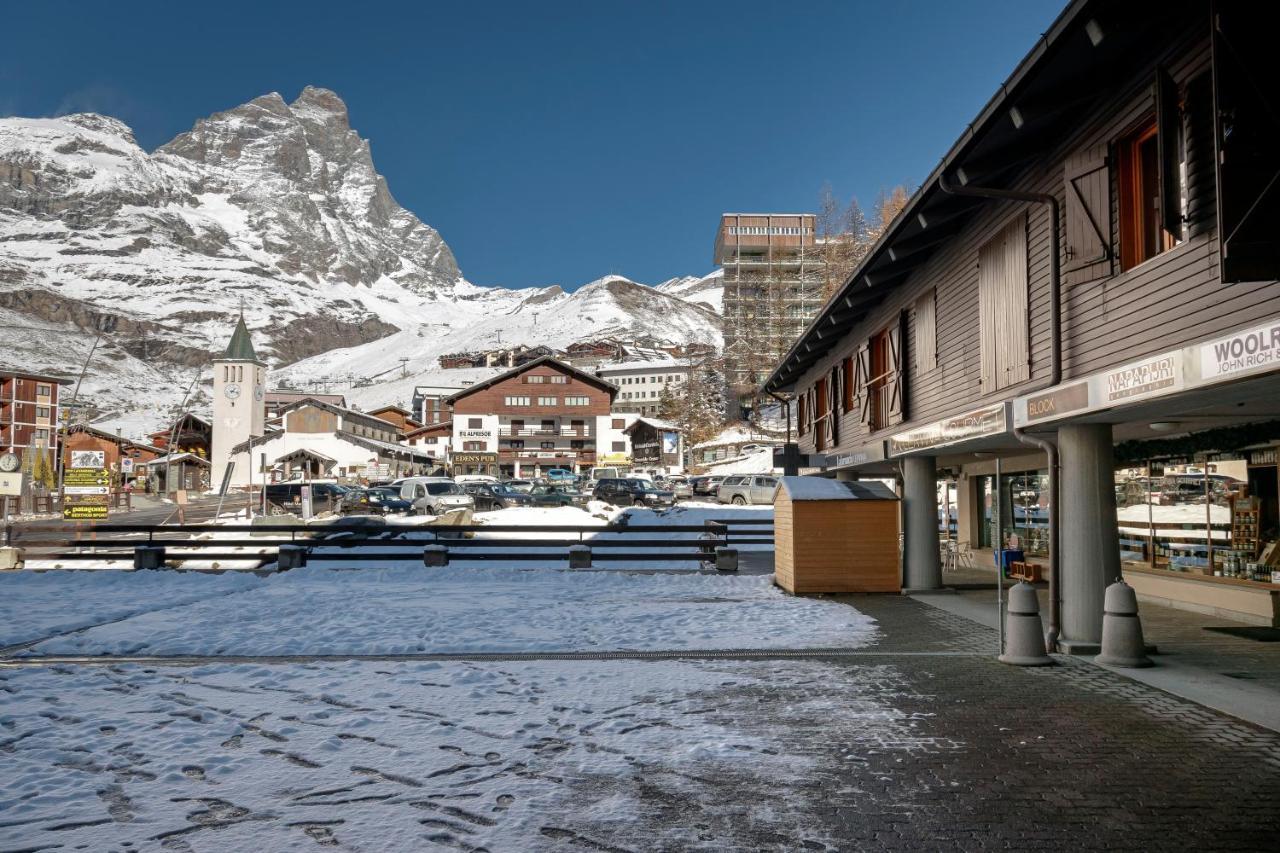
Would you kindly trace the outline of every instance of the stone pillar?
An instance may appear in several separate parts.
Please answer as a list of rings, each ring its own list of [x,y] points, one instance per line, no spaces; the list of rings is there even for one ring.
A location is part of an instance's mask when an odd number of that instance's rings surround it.
[[[1115,496],[1112,428],[1106,424],[1074,424],[1060,427],[1058,432],[1061,472],[1059,520],[1061,541],[1060,545],[1061,645],[1065,652],[1086,654],[1097,653],[1101,640],[1105,588],[1121,576]]]
[[[903,570],[903,585],[905,589],[916,590],[938,589],[942,587],[939,549],[936,462],[934,457],[907,457],[902,460],[904,541]]]

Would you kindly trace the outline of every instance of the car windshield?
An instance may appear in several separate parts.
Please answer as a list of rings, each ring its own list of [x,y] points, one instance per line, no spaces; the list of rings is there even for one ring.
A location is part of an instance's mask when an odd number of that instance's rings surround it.
[[[463,490],[455,483],[451,482],[436,482],[426,484],[428,494],[433,495],[449,495],[462,494]]]
[[[398,498],[399,494],[396,490],[383,487],[368,490],[371,498],[379,500],[385,500]]]
[[[491,487],[491,491],[496,494],[504,495],[515,494],[514,490],[505,484],[498,484]]]

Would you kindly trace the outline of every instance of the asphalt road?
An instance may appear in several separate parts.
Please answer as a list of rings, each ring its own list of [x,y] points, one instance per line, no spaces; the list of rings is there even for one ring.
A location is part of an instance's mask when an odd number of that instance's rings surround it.
[[[177,506],[149,496],[136,496],[132,511],[113,511],[105,524],[177,524],[183,522],[190,524],[206,522],[214,518],[218,511],[219,502],[217,497],[200,496],[192,499],[180,512]],[[31,549],[37,552],[56,549],[33,544],[68,539],[93,532],[95,522],[69,521],[58,518],[42,518],[15,522],[7,527],[7,533],[10,544]],[[224,499],[222,506],[223,513],[244,507],[244,497]],[[122,538],[132,538],[137,534],[102,532],[95,537],[101,541]]]

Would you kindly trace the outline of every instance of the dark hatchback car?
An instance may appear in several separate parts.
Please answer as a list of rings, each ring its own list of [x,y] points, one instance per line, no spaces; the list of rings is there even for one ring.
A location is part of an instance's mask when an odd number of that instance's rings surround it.
[[[489,511],[512,507],[531,505],[530,495],[515,490],[504,484],[493,484],[485,482],[471,482],[463,485],[464,490],[474,498],[476,511]]]
[[[399,497],[398,490],[393,488],[370,488],[366,489],[349,489],[342,495],[339,512],[344,515],[375,515],[408,514],[412,509],[412,503]]]
[[[580,491],[573,486],[556,484],[534,485],[528,495],[534,506],[573,506],[585,508],[591,496]]]
[[[663,491],[652,487],[645,480],[625,478],[606,478],[598,481],[593,496],[597,499],[617,505],[652,506],[674,506],[674,494],[669,491]]]
[[[291,482],[270,484],[266,485],[266,498],[269,510],[273,514],[283,514],[287,513],[302,514],[302,489],[304,485],[310,485],[312,512],[316,514],[327,512],[338,512],[346,488],[333,483],[314,483]]]

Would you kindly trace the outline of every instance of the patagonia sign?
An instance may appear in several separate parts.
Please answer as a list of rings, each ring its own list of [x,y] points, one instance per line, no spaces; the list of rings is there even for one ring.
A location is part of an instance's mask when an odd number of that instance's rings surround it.
[[[1200,364],[1202,380],[1210,381],[1217,378],[1259,370],[1280,368],[1280,321],[1274,321],[1265,325],[1251,329],[1200,346]]]

